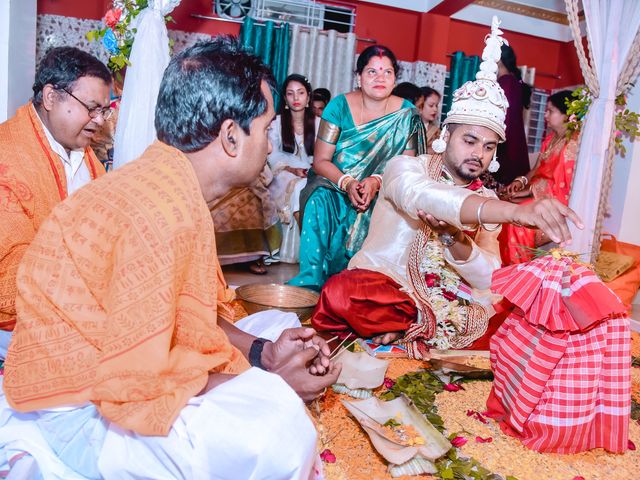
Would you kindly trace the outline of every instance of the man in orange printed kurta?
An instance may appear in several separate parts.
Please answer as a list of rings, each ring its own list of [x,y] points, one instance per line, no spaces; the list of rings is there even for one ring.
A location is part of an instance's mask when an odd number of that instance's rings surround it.
[[[57,204],[86,183],[105,172],[89,145],[92,137],[110,114],[109,104],[110,72],[98,59],[76,48],[61,47],[50,50],[39,65],[33,89],[34,95],[32,101],[18,109],[15,116],[0,125],[0,330],[11,331],[15,324],[16,274],[20,260],[43,221]],[[9,338],[7,334],[0,333],[0,359],[4,356],[2,338]]]
[[[216,257],[215,233],[208,206],[231,188],[249,184],[261,172],[270,148],[267,131],[274,115],[270,72],[257,58],[242,51],[236,42],[224,37],[189,48],[172,60],[162,81],[156,112],[157,141],[139,159],[85,186],[53,210],[26,252],[18,273],[17,323],[5,364],[4,397],[0,396],[0,453],[1,472],[27,454],[34,458],[43,478],[259,478],[306,479],[315,473],[316,433],[301,400],[312,400],[337,379],[340,368],[328,361],[329,347],[308,328],[288,329],[274,343],[246,334],[227,321],[232,317],[227,302],[231,299]]]

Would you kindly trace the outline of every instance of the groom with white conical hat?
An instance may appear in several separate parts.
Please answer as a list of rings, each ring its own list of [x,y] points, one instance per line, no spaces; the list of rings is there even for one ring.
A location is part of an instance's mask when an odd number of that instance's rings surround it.
[[[453,93],[452,107],[446,118],[441,137],[432,144],[436,155],[399,156],[390,160],[384,173],[381,194],[373,212],[370,230],[361,250],[350,261],[348,269],[330,278],[323,288],[320,300],[312,318],[312,324],[318,331],[349,332],[383,343],[398,341],[406,345],[410,356],[416,358],[427,358],[429,349],[487,349],[490,337],[506,316],[506,311],[496,314],[492,304],[498,299],[489,292],[492,273],[501,266],[497,237],[502,223],[513,223],[540,228],[559,244],[570,242],[568,219],[581,227],[581,222],[572,210],[553,199],[543,199],[523,206],[500,201],[493,192],[483,187],[479,177],[485,170],[497,171],[496,151],[498,143],[505,141],[505,116],[508,103],[496,77],[502,39],[498,20],[494,16],[491,33],[486,37],[481,66],[475,81],[469,81]]]

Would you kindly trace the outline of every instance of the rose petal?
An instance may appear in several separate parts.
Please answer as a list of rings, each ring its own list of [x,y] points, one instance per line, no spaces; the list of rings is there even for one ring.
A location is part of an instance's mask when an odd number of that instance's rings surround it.
[[[476,411],[472,410],[467,410],[466,415],[468,416],[472,416],[476,414]]]
[[[385,388],[390,389],[394,386],[396,382],[390,378],[386,377],[385,376],[383,384]]]
[[[475,412],[474,414],[474,418],[475,418],[479,421],[484,424],[488,424],[488,420],[480,413],[479,412]]]
[[[584,480],[586,479],[582,476],[576,476],[571,480]]]
[[[490,443],[494,440],[493,439],[492,437],[481,438],[483,437],[477,436],[476,435],[475,441],[479,443]]]
[[[327,463],[335,463],[336,461],[336,456],[329,450],[331,449],[325,449],[324,451],[320,453],[320,456],[321,460]]]
[[[630,438],[628,441],[628,447],[627,445],[628,450],[632,450],[632,451],[636,450],[636,447],[634,443]]]
[[[452,383],[447,383],[449,384],[445,384],[443,388],[444,388],[445,391],[454,392],[456,392],[462,389],[462,388],[460,385]]]
[[[457,436],[451,440],[451,444],[455,447],[458,448],[462,446],[468,442],[468,439],[464,438],[466,437],[459,436]]]

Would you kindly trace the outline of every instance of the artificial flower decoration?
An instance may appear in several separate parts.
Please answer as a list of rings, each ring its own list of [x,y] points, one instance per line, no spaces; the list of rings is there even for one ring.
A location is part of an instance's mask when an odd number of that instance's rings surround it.
[[[114,0],[111,7],[105,14],[103,21],[105,28],[98,30],[94,30],[87,32],[86,36],[89,41],[96,41],[101,40],[105,48],[109,53],[108,67],[114,72],[118,72],[130,64],[129,59],[136,33],[136,18],[149,4],[149,0]],[[172,16],[164,16],[165,22],[173,21]],[[172,48],[172,42],[170,39],[168,47]]]
[[[120,52],[117,39],[112,29],[108,28],[102,38],[102,42],[107,51],[112,55],[118,55]]]
[[[112,8],[106,12],[103,22],[110,28],[113,29],[117,25],[120,20],[122,13],[122,8]]]
[[[632,143],[640,133],[639,127],[640,115],[626,108],[627,103],[627,99],[625,95],[619,95],[615,100],[615,111],[614,126],[615,130],[614,147],[617,153],[624,157],[626,149],[623,143],[624,137],[628,137]],[[591,93],[587,87],[580,87],[572,93],[573,100],[566,100],[568,106],[567,113],[568,117],[567,128],[567,136],[569,137],[576,131],[580,130],[583,121],[593,100]]]

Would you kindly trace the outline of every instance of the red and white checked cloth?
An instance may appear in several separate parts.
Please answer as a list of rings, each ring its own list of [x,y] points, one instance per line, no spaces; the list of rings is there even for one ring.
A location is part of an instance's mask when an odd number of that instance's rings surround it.
[[[495,378],[493,388],[487,401],[488,415],[498,421],[503,432],[518,438],[529,448],[541,452],[574,453],[596,448],[603,448],[612,452],[624,452],[627,448],[631,398],[629,321],[623,304],[589,269],[566,257],[555,259],[549,255],[527,263],[507,267],[494,272],[491,290],[502,295],[517,307],[496,332],[490,342],[491,362]]]

